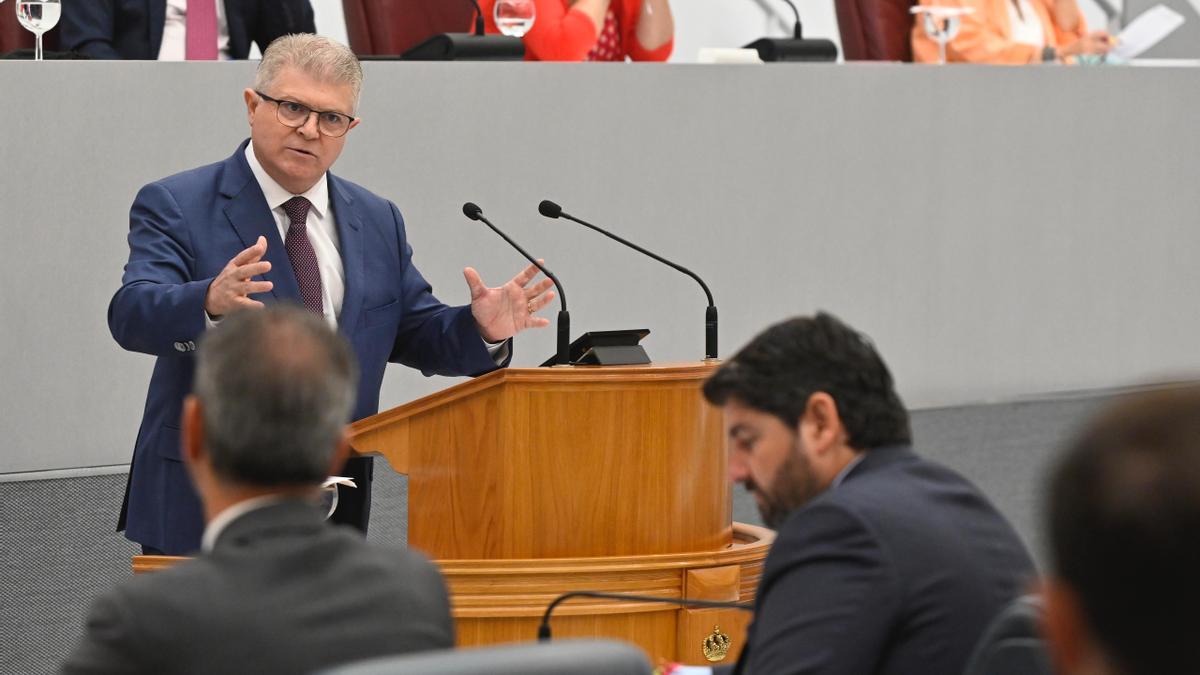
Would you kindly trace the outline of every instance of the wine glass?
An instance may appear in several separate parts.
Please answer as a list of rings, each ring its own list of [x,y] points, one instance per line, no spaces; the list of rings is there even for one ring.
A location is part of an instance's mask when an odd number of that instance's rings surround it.
[[[962,16],[973,13],[975,8],[967,7],[958,7],[919,5],[911,8],[911,13],[915,15],[920,14],[924,29],[927,36],[938,44],[939,50],[939,64],[944,65],[946,61],[946,45],[957,36],[961,25]]]
[[[16,0],[16,12],[18,20],[24,28],[35,34],[35,60],[39,61],[43,60],[43,34],[57,26],[61,13],[61,7],[60,0]]]
[[[524,36],[533,26],[536,16],[534,0],[496,0],[494,7],[494,19],[499,31],[505,35],[519,38]]]

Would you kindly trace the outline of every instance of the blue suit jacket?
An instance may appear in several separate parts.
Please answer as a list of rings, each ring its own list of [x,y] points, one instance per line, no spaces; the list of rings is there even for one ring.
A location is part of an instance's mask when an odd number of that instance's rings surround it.
[[[183,398],[191,391],[195,344],[205,330],[204,301],[208,286],[230,259],[264,235],[268,242],[266,257],[273,269],[262,278],[273,282],[274,290],[257,298],[300,302],[299,289],[276,224],[243,154],[248,140],[227,160],[172,176],[141,188],[131,209],[128,259],[122,284],[109,305],[108,320],[113,337],[123,348],[157,356],[136,443],[121,524],[131,540],[174,554],[196,551],[204,525],[200,505],[180,459],[179,422]],[[354,414],[355,420],[377,413],[380,384],[388,361],[416,367],[427,375],[475,375],[497,368],[480,335],[468,306],[450,307],[439,302],[412,261],[403,220],[395,205],[354,184],[328,174],[329,192],[345,274],[345,293],[338,325],[358,357],[361,374]]]
[[[790,515],[781,528],[765,563],[756,598],[755,616],[735,673],[742,675],[913,675],[961,675],[973,649],[990,620],[1022,592],[1035,573],[1030,557],[1015,531],[975,487],[951,470],[919,457],[905,446],[871,449],[838,487],[827,491]]]
[[[64,50],[77,51],[96,59],[156,60],[160,50],[166,14],[166,0],[85,0],[81,2],[71,2],[62,15],[59,29],[61,46]],[[292,33],[316,33],[314,17],[309,0],[223,0],[229,37],[230,57],[243,60],[248,57],[251,43],[255,41],[263,51],[275,38]]]

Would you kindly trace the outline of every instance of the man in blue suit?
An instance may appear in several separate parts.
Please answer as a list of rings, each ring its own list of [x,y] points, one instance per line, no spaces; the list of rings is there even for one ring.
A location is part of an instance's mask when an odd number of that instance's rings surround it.
[[[119,529],[150,553],[187,554],[198,550],[203,524],[201,506],[180,460],[179,422],[183,397],[191,390],[196,341],[224,316],[275,301],[294,301],[321,315],[350,341],[362,369],[353,416],[357,420],[377,412],[380,384],[387,362],[403,363],[427,374],[477,375],[508,363],[512,336],[523,329],[549,325],[534,313],[553,299],[549,280],[533,283],[537,268],[528,267],[500,288],[487,288],[472,268],[463,270],[471,293],[471,305],[452,308],[439,302],[413,263],[403,220],[394,204],[328,172],[358,121],[354,116],[363,73],[357,59],[347,47],[315,35],[291,35],[277,40],[265,51],[253,88],[244,92],[252,135],[229,159],[150,183],[139,192],[131,209],[130,254],[121,285],[109,305],[109,328],[122,348],[157,356],[136,444]],[[371,459],[357,457],[346,465],[359,488],[342,490],[334,520],[366,529],[370,506]]]
[[[729,452],[729,475],[752,493],[767,525],[778,530],[757,590],[755,615],[735,672],[744,675],[856,674],[899,675],[960,675],[990,619],[1020,594],[1034,571],[1028,553],[1012,528],[979,490],[961,476],[914,453],[907,413],[894,389],[891,375],[869,340],[830,315],[823,313],[772,325],[723,365],[703,387],[708,400],[723,407]]]
[[[59,30],[62,47],[98,59],[154,60],[179,60],[184,59],[189,10],[195,11],[195,5],[188,7],[188,0],[87,0],[70,3],[63,13]],[[217,4],[215,47],[220,58],[247,59],[253,42],[264,50],[275,38],[294,33],[316,33],[314,14],[309,0],[206,0]]]

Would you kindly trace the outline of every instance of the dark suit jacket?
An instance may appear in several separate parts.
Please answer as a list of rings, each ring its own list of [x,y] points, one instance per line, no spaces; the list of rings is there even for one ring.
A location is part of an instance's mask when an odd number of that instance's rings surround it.
[[[972,650],[990,620],[1023,591],[1034,570],[1029,555],[1013,529],[976,488],[955,472],[916,456],[907,446],[870,449],[839,486],[817,497],[787,518],[767,559],[756,599],[756,613],[736,673],[759,675],[824,674],[961,675]]]
[[[447,592],[438,570],[417,553],[373,547],[351,529],[326,524],[317,510],[301,502],[291,501],[256,509],[233,521],[219,536],[212,552],[164,571],[138,575],[99,597],[91,608],[84,635],[64,665],[64,673],[301,673],[364,658],[454,646],[454,633]]]
[[[160,50],[166,13],[166,0],[86,0],[79,2],[71,2],[62,13],[59,30],[62,49],[79,52],[96,59],[155,60]],[[275,39],[286,34],[316,32],[313,13],[309,0],[223,0],[230,40],[229,46],[231,58],[242,59],[248,58],[251,42],[257,43],[262,51]]]
[[[129,256],[122,284],[109,305],[108,320],[113,337],[123,348],[157,356],[138,435],[121,523],[130,539],[170,554],[190,554],[198,548],[203,527],[200,505],[181,461],[179,451],[179,420],[183,399],[192,387],[195,343],[205,330],[204,300],[209,284],[230,259],[265,235],[272,269],[264,278],[274,282],[274,290],[259,299],[300,301],[299,289],[276,224],[243,154],[247,141],[227,160],[162,179],[141,189],[130,211]],[[357,356],[361,373],[353,419],[375,414],[385,366],[390,360],[417,368],[428,374],[475,375],[497,368],[480,335],[468,306],[449,307],[439,302],[413,263],[403,220],[394,204],[329,173],[329,191],[345,273],[345,293],[338,324]]]

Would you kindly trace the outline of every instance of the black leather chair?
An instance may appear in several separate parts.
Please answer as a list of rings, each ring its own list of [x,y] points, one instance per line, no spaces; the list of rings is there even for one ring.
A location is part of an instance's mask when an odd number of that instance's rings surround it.
[[[405,675],[410,674],[433,675],[650,675],[652,671],[643,653],[637,648],[625,643],[605,640],[576,640],[568,639],[544,643],[526,643],[486,648],[424,652],[412,655],[379,658],[352,664],[325,671],[320,675]]]
[[[965,675],[1053,675],[1049,656],[1041,630],[1045,610],[1037,596],[1022,596],[1006,607],[992,622],[985,631],[968,663]]]

